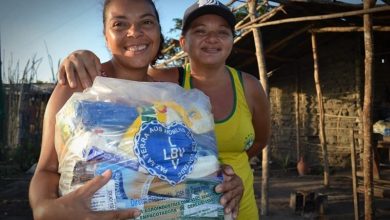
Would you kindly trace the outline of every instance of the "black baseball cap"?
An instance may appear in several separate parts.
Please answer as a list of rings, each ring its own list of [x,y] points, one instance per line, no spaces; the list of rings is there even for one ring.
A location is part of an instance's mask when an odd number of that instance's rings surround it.
[[[220,16],[226,20],[234,33],[234,29],[236,22],[236,20],[234,15],[228,7],[222,3],[216,0],[200,0],[196,3],[195,3],[188,8],[186,10],[183,17],[182,24],[182,34],[184,34],[192,22],[194,20],[199,17],[203,15],[210,14],[212,14]]]

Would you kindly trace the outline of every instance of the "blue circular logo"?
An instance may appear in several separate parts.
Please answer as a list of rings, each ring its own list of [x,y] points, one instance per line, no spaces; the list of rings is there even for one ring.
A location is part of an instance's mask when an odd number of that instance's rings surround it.
[[[137,156],[140,163],[151,175],[157,176],[161,179],[166,181],[173,185],[179,183],[185,179],[188,174],[192,171],[194,163],[196,162],[197,149],[195,141],[190,130],[183,124],[174,122],[167,126],[162,125],[156,119],[148,122],[143,122],[140,130],[135,137],[134,151]]]

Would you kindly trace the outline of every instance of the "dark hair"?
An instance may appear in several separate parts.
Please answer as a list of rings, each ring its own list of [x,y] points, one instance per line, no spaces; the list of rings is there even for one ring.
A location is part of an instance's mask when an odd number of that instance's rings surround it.
[[[162,33],[161,32],[161,28],[159,14],[156,8],[155,4],[153,0],[144,0],[147,2],[152,6],[154,11],[159,25],[160,31],[160,43],[158,52],[155,58],[151,63],[153,65],[155,64],[158,59],[162,59],[163,57],[162,48],[163,50],[164,44],[164,37]],[[105,32],[106,16],[106,12],[108,5],[113,1],[111,0],[105,0],[103,6],[103,32]]]

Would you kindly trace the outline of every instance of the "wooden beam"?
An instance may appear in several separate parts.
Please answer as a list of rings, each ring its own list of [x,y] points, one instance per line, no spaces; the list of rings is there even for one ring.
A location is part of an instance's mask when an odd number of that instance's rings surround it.
[[[241,27],[239,26],[245,22],[245,21],[249,19],[251,14],[249,12],[248,15],[246,15],[243,19],[236,23],[235,28],[235,30],[239,30],[238,29],[237,27]],[[260,9],[262,5],[258,5],[260,6],[257,6],[256,11]],[[252,21],[247,22],[250,23],[252,23]],[[245,6],[246,6],[246,4],[242,4]],[[243,26],[247,24],[247,23],[243,25]],[[255,23],[254,21],[253,23]]]
[[[241,24],[237,24],[236,26],[236,30],[246,29],[246,27],[248,27],[253,24],[261,22],[264,22],[268,20],[273,17],[276,13],[280,11],[284,11],[284,5],[281,5],[271,11],[260,16],[255,19],[248,22],[242,25]]]
[[[324,27],[322,28],[314,28],[309,30],[309,32],[314,33],[320,33],[337,32],[363,32],[365,28],[361,27]],[[386,32],[390,31],[390,26],[373,26],[373,31],[381,31]]]
[[[247,35],[253,32],[251,31],[253,30],[247,30],[247,31],[243,33],[239,36],[234,39],[234,44],[242,39]]]
[[[290,18],[273,21],[256,24],[245,27],[244,29],[255,28],[274,25],[289,23],[299,22],[306,21],[313,21],[331,19],[345,17],[360,15],[386,11],[390,11],[390,6],[380,6],[382,7],[378,7],[367,9],[357,10],[346,12],[336,13],[323,15],[311,16],[300,17],[294,18]]]

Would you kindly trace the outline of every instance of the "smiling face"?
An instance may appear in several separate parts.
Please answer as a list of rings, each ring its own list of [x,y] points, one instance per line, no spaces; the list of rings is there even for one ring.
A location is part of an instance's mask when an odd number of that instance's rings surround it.
[[[106,6],[104,13],[104,32],[107,46],[110,50],[113,56],[113,60],[129,68],[147,68],[150,63],[155,59],[159,50],[160,42],[160,27],[155,10],[149,2],[145,0],[111,0]]]
[[[190,25],[184,36],[181,37],[180,42],[182,47],[184,51],[188,53],[191,62],[207,65],[224,65],[226,60],[231,52],[233,44],[233,34],[230,27],[225,19],[217,15],[207,14],[195,19]]]

